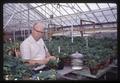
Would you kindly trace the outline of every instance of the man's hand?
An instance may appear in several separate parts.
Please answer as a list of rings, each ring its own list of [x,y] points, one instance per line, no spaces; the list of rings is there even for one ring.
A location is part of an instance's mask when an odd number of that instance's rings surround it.
[[[49,56],[49,59],[52,60],[56,60],[56,57],[54,56]]]
[[[49,62],[50,58],[49,57],[44,60],[44,64],[47,64]]]
[[[51,56],[49,52],[47,52],[47,57],[51,60],[56,60],[56,57],[55,56]]]

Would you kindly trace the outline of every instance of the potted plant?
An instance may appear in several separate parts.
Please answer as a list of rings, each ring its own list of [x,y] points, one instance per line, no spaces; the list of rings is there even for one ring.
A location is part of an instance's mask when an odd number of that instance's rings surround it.
[[[34,75],[35,79],[38,80],[56,80],[56,71],[57,70],[51,69],[47,71],[40,71],[38,74]]]
[[[64,61],[60,59],[58,63],[57,69],[60,70],[62,70],[64,67]]]
[[[56,60],[51,60],[47,63],[47,67],[51,69],[57,69],[58,63],[58,61]]]
[[[5,54],[4,57],[3,71],[5,76],[7,75],[10,77],[9,80],[19,79],[17,80],[23,79],[23,76],[27,76],[31,77],[32,75],[32,71],[29,67],[25,65],[21,59],[22,58],[19,58],[7,55],[7,53],[3,53]]]
[[[93,59],[90,60],[88,60],[88,65],[90,72],[92,75],[96,75],[98,71],[97,63],[98,62]]]

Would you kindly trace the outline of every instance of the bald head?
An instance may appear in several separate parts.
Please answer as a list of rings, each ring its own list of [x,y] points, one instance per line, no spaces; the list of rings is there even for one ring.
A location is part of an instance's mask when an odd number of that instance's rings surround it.
[[[42,30],[44,30],[44,24],[42,22],[38,22],[33,25],[33,29]]]
[[[40,40],[38,39],[42,38],[44,31],[44,23],[40,22],[38,22],[34,24],[32,30],[32,36],[33,36],[35,40]]]

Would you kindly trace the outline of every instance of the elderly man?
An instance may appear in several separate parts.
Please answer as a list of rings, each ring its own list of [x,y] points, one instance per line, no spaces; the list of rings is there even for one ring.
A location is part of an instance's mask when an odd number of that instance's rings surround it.
[[[30,65],[39,64],[44,65],[48,63],[50,59],[51,60],[55,60],[56,59],[55,57],[50,55],[47,48],[46,47],[46,46],[42,38],[44,34],[44,24],[40,22],[36,23],[33,25],[32,31],[32,34],[26,39],[22,42],[20,46],[21,56],[24,62],[26,62]]]

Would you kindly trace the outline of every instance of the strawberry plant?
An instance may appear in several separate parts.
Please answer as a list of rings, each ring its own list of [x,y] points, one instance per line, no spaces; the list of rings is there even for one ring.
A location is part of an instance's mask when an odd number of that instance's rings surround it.
[[[28,68],[30,67],[28,67],[24,64],[20,58],[12,57],[14,56],[4,55],[4,61],[3,68],[4,76],[7,75],[11,76],[11,79],[8,80],[14,80],[16,78],[20,80],[24,79],[21,77],[26,76],[31,77],[32,75],[32,71]]]
[[[5,79],[4,77],[5,80],[7,75],[9,78],[9,80],[14,80],[16,77],[19,81],[20,80],[24,79],[23,76],[30,77],[32,76],[32,72],[29,68],[29,67],[24,64],[21,58],[19,58],[15,57],[14,52],[13,48],[14,49],[15,48],[19,48],[19,43],[17,42],[13,43],[4,43],[4,49],[3,47],[4,52],[3,55],[4,53],[3,58],[4,59],[3,66],[3,71]]]
[[[58,63],[58,61],[56,60],[50,60],[47,64],[48,67],[52,69],[57,69]]]
[[[74,37],[74,41],[72,44],[71,39],[70,37],[54,37],[49,43],[48,47],[50,52],[54,55],[61,58],[69,57],[69,55],[76,52],[77,51],[82,54],[84,55],[84,60],[85,64],[87,64],[90,58],[95,60],[97,64],[100,64],[104,62],[108,59],[110,58],[108,57],[116,57],[117,55],[117,43],[116,39],[106,38],[98,38],[88,37],[88,48],[86,48],[85,38],[79,37]],[[58,46],[62,47],[61,48],[60,54],[58,51]]]
[[[35,75],[36,78],[37,76],[37,80],[56,80],[56,71],[53,69],[46,71],[42,71]]]

